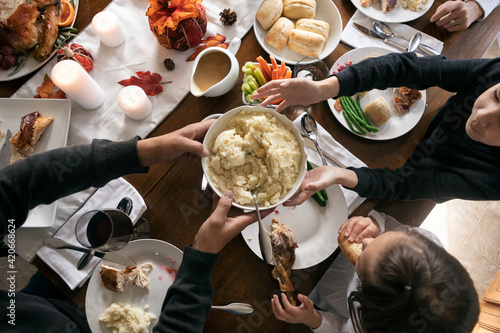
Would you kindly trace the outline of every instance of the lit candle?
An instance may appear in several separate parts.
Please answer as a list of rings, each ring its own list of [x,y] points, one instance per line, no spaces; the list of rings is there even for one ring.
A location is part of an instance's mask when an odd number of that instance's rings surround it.
[[[134,120],[142,120],[149,116],[152,110],[152,106],[151,102],[146,94],[143,89],[137,86],[132,85],[124,88],[119,92],[118,97],[118,103],[119,107],[123,110],[128,117]]]
[[[103,11],[95,15],[92,21],[92,27],[100,39],[102,43],[109,47],[115,47],[123,43],[126,38],[125,31],[119,20],[117,15],[111,12],[107,11]]]
[[[51,72],[51,79],[56,86],[66,93],[66,95],[82,107],[86,109],[94,109],[100,106],[104,101],[104,92],[101,88],[85,70],[82,66],[75,61],[71,60],[64,60],[57,63],[53,68]]]

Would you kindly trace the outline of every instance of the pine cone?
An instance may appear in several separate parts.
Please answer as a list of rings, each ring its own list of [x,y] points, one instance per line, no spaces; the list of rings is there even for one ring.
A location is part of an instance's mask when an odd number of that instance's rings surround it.
[[[164,65],[167,70],[171,71],[175,69],[175,64],[172,59],[168,58],[166,58],[163,62]]]
[[[222,9],[224,10],[219,13],[220,17],[220,20],[223,24],[225,26],[230,25],[230,26],[234,24],[237,20],[237,17],[236,12],[231,10],[232,9],[226,8],[228,9]]]

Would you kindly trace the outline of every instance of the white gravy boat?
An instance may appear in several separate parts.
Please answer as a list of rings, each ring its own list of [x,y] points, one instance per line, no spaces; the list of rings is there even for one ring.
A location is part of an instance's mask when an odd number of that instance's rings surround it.
[[[233,88],[237,80],[239,72],[239,64],[235,56],[241,44],[241,40],[239,38],[235,38],[230,42],[230,46],[226,49],[219,47],[210,47],[202,51],[195,60],[190,80],[190,91],[194,96],[199,97],[201,96],[214,97],[222,95],[226,93]],[[202,70],[202,67],[207,65],[204,63],[207,59],[207,55],[213,56],[214,51],[226,56],[227,61],[230,65],[229,72],[219,81],[215,83],[205,90],[201,89],[195,81],[195,74],[197,74],[197,70]],[[200,62],[204,65],[200,67]]]

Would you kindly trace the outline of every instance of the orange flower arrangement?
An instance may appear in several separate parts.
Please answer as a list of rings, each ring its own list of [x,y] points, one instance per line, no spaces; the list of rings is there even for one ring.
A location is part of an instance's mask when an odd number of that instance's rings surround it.
[[[205,9],[201,4],[202,0],[148,0],[150,6],[146,13],[148,17],[150,28],[155,35],[162,46],[183,51],[200,43],[203,36],[206,32],[207,19]]]

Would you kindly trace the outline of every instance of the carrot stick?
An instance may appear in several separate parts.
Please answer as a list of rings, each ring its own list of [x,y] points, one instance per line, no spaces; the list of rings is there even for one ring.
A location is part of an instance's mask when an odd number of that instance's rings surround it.
[[[272,80],[274,80],[278,79],[279,72],[278,69],[273,69],[272,72]]]
[[[280,75],[279,76],[280,78],[284,78],[285,75],[287,70],[284,61],[281,61]]]
[[[280,104],[284,99],[283,98],[272,102],[271,103],[271,104],[276,105],[276,104]]]
[[[292,76],[292,71],[288,70],[285,75],[284,78],[286,79],[290,79]]]
[[[274,69],[278,69],[278,65],[276,61],[276,60],[273,55],[270,55],[270,59],[272,64],[272,68]]]
[[[265,79],[266,79],[266,83],[267,82],[271,81],[271,77],[269,76],[268,75],[266,71],[262,69],[262,68],[259,64],[258,68],[260,68],[262,73],[263,74]]]
[[[258,61],[260,65],[262,70],[267,74],[270,79],[271,77],[271,69],[267,62],[264,60],[262,56],[258,56],[260,57],[257,57],[257,61]]]

